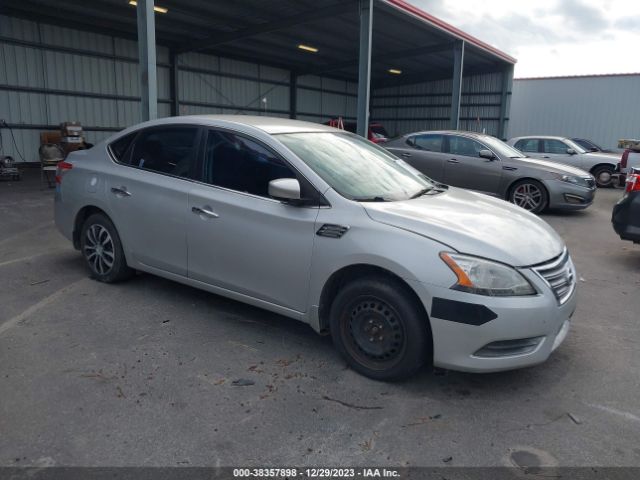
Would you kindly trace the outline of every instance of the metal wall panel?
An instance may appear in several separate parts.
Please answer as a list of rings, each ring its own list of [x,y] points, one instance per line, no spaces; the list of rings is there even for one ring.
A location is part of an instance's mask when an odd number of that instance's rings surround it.
[[[507,133],[509,138],[526,135],[559,135],[591,139],[604,147],[615,148],[620,138],[640,138],[640,132],[640,74],[630,75],[533,79],[514,80],[509,127]]]
[[[414,131],[448,129],[451,105],[452,80],[438,80],[424,83],[375,89],[372,95],[371,121],[381,121],[391,136],[400,135]],[[502,78],[500,72],[463,77],[460,116],[460,130],[484,132],[491,135],[498,135],[500,110]]]

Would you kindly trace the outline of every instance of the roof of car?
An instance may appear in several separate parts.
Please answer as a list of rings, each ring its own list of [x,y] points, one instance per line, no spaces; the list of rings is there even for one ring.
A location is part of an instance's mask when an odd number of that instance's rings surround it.
[[[529,136],[524,136],[514,137],[510,140],[523,139],[549,139],[566,140],[570,138],[563,136],[539,135],[527,135]]]
[[[478,138],[489,137],[490,135],[477,132],[470,131],[450,130],[430,130],[428,131],[422,131],[414,132],[404,135],[406,136],[410,136],[424,134],[451,134],[469,136]]]
[[[234,124],[241,125],[245,125],[259,129],[270,134],[307,132],[334,132],[338,129],[321,124],[283,118],[263,116],[235,115],[188,115],[190,116],[167,117],[150,121],[136,127],[148,127],[156,125],[160,125],[180,123],[190,123],[215,126],[221,126]]]

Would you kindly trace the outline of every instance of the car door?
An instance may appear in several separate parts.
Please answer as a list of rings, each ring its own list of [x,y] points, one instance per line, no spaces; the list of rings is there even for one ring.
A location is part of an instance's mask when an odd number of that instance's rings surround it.
[[[581,168],[581,157],[578,153],[570,154],[566,150],[573,147],[557,139],[541,139],[542,153],[542,158],[556,162],[571,165],[575,167]]]
[[[318,206],[297,206],[272,199],[268,194],[269,181],[279,178],[298,178],[304,187],[304,180],[274,151],[252,138],[227,130],[209,129],[201,162],[201,182],[193,184],[189,194],[188,204],[189,218],[187,224],[188,246],[188,274],[190,278],[301,312],[306,310],[311,257],[315,233],[315,221],[319,210]]]
[[[490,150],[485,145],[471,138],[458,135],[446,135],[447,160],[445,164],[445,183],[494,195],[498,194],[502,172],[501,160],[496,156],[493,160],[478,156],[481,150]]]
[[[444,182],[444,165],[446,154],[443,153],[444,135],[440,134],[417,134],[408,137],[403,145],[399,148],[394,148],[394,153],[425,175],[437,181]]]
[[[185,126],[173,125],[145,129],[138,133],[125,154],[121,156],[106,178],[108,201],[111,212],[125,249],[133,260],[148,266],[183,276],[187,274],[186,214],[188,203],[188,192],[197,158],[201,129],[197,126]]]

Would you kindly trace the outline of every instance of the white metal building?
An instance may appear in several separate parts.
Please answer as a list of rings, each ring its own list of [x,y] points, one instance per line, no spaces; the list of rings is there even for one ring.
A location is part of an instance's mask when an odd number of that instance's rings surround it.
[[[513,137],[527,135],[557,135],[589,139],[606,148],[616,148],[618,140],[622,138],[640,138],[640,73],[636,74],[622,74],[518,79],[514,80],[508,136]]]
[[[281,116],[321,122],[340,116],[366,126],[368,117],[383,123],[391,134],[446,127],[476,130],[502,136],[507,126],[514,58],[401,0],[241,0],[232,2],[196,0],[157,0],[155,7],[165,9],[144,17],[154,6],[151,0],[139,0],[136,7],[128,0],[96,0],[81,2],[74,0],[1,0],[0,5],[0,121],[3,151],[18,161],[38,162],[39,132],[57,129],[61,121],[80,121],[91,144],[148,116],[144,101],[157,108],[157,116],[211,113],[242,113]],[[143,57],[156,58],[144,64]]]

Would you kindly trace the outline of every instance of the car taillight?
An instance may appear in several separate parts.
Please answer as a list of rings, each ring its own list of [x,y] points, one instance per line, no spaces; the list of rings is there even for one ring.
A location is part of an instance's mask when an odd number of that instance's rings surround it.
[[[62,161],[57,164],[57,169],[55,179],[56,184],[61,184],[62,182],[62,178],[64,174],[65,173],[73,168],[73,164],[65,161]]]
[[[622,155],[620,165],[621,169],[619,170],[624,171],[625,168],[626,169],[628,161],[628,159],[630,151],[629,149],[625,149]]]
[[[640,174],[632,174],[627,176],[626,182],[626,186],[625,191],[628,192],[633,192],[640,191]]]

